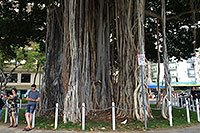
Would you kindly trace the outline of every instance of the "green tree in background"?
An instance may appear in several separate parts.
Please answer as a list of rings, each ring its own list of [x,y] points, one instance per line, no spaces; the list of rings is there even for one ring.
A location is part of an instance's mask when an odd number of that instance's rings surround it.
[[[39,43],[41,48],[40,47],[41,51],[44,51],[44,46],[46,30],[46,8],[44,4],[39,0],[0,0],[0,50],[2,54],[2,56],[6,56],[3,58],[12,58],[16,56],[15,49],[17,47],[24,47],[31,41]]]
[[[21,47],[17,47],[13,48],[16,54],[15,58],[3,58],[5,57],[1,56],[2,54],[1,52],[0,54],[0,68],[1,84],[0,88],[3,89],[1,88],[5,89],[8,82],[9,78],[11,78],[12,74],[17,68],[21,67],[27,69],[28,71],[30,70],[34,70],[36,73],[34,77],[34,79],[33,83],[35,83],[36,77],[39,71],[40,70],[41,70],[44,65],[45,61],[45,53],[40,50],[40,46],[38,43],[30,42],[30,46]],[[4,70],[9,67],[10,69],[11,67],[10,73],[6,75]]]

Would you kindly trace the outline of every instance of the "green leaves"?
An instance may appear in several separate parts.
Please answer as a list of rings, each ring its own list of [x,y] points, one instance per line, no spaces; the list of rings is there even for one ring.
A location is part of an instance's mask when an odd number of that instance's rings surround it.
[[[169,58],[174,56],[175,57],[180,60],[183,59],[187,59],[193,56],[194,54],[194,47],[198,48],[200,45],[199,36],[200,32],[200,28],[196,29],[196,34],[193,33],[194,31],[191,26],[192,26],[194,22],[193,22],[195,18],[195,24],[198,20],[199,21],[200,16],[200,12],[196,12],[195,17],[194,19],[193,17],[194,10],[191,6],[192,4],[190,0],[180,0],[176,1],[166,1],[166,18],[167,16],[166,29],[167,42],[168,54]],[[162,27],[160,18],[155,18],[150,16],[146,16],[145,33],[145,48],[146,56],[149,60],[157,62],[157,56],[155,48],[156,48],[157,34],[156,28],[157,26],[156,21],[158,21],[158,26],[159,44],[161,45],[163,44],[162,39],[162,34],[161,36],[162,31]],[[146,10],[150,11],[154,13],[158,16],[162,15],[161,14],[161,1],[159,0],[147,0],[146,3]],[[200,4],[200,2],[196,1],[195,2],[195,7],[193,7],[199,10]],[[195,47],[193,43],[195,34],[196,36],[196,42]],[[188,27],[188,29],[184,28],[181,27]],[[162,52],[161,55],[162,57]]]
[[[30,40],[36,42],[41,43],[39,44],[44,45],[45,35],[46,31],[46,27],[45,23],[46,19],[46,8],[45,6],[41,6],[42,2],[41,4],[39,0],[14,0],[16,1],[1,0],[0,11],[0,52],[4,53],[5,55],[13,57],[17,55],[16,54],[12,48],[12,46],[15,47],[25,47],[26,44],[27,46]]]

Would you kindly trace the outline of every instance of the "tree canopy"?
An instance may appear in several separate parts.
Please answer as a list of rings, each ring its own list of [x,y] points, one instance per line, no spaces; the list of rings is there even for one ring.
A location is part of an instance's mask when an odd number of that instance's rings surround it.
[[[198,0],[179,0],[177,1],[166,1],[166,21],[167,19],[166,26],[167,42],[168,52],[169,58],[173,56],[180,60],[181,59],[185,59],[189,58],[193,55],[194,51],[194,49],[199,47],[200,45],[200,40],[198,36],[200,35],[200,26],[198,27],[197,25],[200,20],[200,1]],[[160,13],[161,11],[160,0],[154,0],[156,1],[148,0],[146,2],[146,25],[145,30],[146,34],[145,38],[146,44],[146,55],[148,59],[153,60],[157,59],[157,55],[152,53],[155,53],[156,51],[157,44],[161,44],[162,42],[160,21],[161,17]],[[159,38],[159,42],[156,43],[157,39],[156,32],[156,28],[158,22],[159,29],[158,30],[159,34],[158,40]]]
[[[46,7],[58,4],[60,0],[50,0],[52,1],[38,0],[1,0],[0,3],[0,36],[1,34],[0,42],[0,49],[3,57],[5,52],[6,58],[16,56],[16,53],[14,53],[13,46],[23,46],[27,45],[29,41],[33,41],[41,44],[41,50],[45,51],[44,50],[44,43],[46,32]],[[199,12],[200,3],[199,0],[182,0],[180,1],[167,1],[166,5],[167,15],[167,36],[168,54],[170,57],[174,56],[178,59],[186,59],[192,56],[192,53],[194,53],[194,47],[200,47],[200,40],[198,36],[200,35],[200,28],[196,28],[194,33],[194,29],[194,25],[197,24],[200,17]],[[156,44],[157,39],[156,32],[156,23],[158,20],[159,30],[158,29],[160,42],[157,43],[162,43],[160,19],[161,6],[160,5],[160,0],[147,0],[145,10],[146,15],[145,24],[145,46],[146,56],[149,60],[153,61],[157,60],[156,49]],[[194,45],[194,34],[197,36]]]
[[[44,45],[46,30],[46,9],[44,4],[39,0],[0,0],[0,51],[3,57],[8,58],[12,58],[16,56],[15,49],[14,49],[16,46],[21,47],[25,47],[25,45],[28,45],[30,41],[33,41],[41,44],[40,46],[42,51],[44,51]]]

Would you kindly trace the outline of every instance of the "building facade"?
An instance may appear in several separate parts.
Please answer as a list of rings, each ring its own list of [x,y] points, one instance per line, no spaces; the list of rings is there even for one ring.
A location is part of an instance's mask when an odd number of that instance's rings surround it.
[[[172,59],[169,63],[169,67],[171,78],[172,84],[180,84],[182,83],[187,84],[191,83],[192,84],[200,84],[199,74],[199,70],[200,60],[198,52],[195,57],[189,58],[188,60],[184,60],[180,61],[174,60]],[[158,64],[156,63],[150,63],[151,65],[150,64],[151,81],[153,82],[157,82],[158,68]],[[164,67],[162,62],[160,65],[160,82],[164,82]]]
[[[22,67],[17,68],[15,71],[14,71],[9,79],[8,78],[7,89],[5,89],[9,92],[13,87],[17,88],[18,92],[18,94],[23,96],[27,91],[27,90],[31,89],[31,85],[35,82],[34,81],[35,75],[36,77],[35,83],[36,85],[38,90],[40,90],[42,85],[41,86],[42,82],[42,78],[43,76],[42,71],[38,72],[36,76],[36,73],[34,70],[25,69]],[[9,73],[12,69],[14,67],[10,66],[8,67],[4,70],[5,75],[9,74]]]

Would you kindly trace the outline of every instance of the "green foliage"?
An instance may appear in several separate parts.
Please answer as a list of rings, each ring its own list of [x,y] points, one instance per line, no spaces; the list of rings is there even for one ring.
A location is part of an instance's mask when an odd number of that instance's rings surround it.
[[[59,2],[58,0],[17,0],[13,1],[5,0],[0,0],[0,36],[0,52],[2,57],[7,60],[16,57],[15,47],[25,47],[30,41],[36,42],[40,44],[40,50],[44,52],[44,43],[46,32],[46,18],[47,14],[46,11],[47,7],[57,6]],[[167,39],[168,53],[169,57],[175,56],[178,59],[186,59],[191,57],[194,50],[194,46],[192,43],[194,39],[193,34],[193,29],[191,29],[192,24],[193,25],[191,13],[177,18],[173,19],[167,21]],[[157,39],[156,38],[156,29],[155,18],[150,17],[146,15],[145,34],[145,53],[147,58],[152,61],[157,61],[156,47],[155,43]],[[190,6],[191,0],[179,0],[177,1],[166,1],[167,18],[168,17],[174,16],[191,10]],[[161,0],[146,0],[146,9],[160,16],[161,12]],[[197,30],[197,36],[196,47],[200,47],[200,38],[198,37],[200,33],[200,27]],[[191,27],[187,30],[179,28],[183,26],[186,25]],[[200,2],[196,1],[195,5],[198,10],[200,6]],[[196,12],[196,20],[199,20],[200,14]],[[32,5],[31,10],[27,11],[27,5]],[[161,26],[159,20],[159,33],[161,33]],[[115,31],[115,27],[112,27],[112,30]]]
[[[22,104],[27,104],[29,102],[25,99],[27,98],[23,98],[22,100]]]
[[[175,16],[173,19],[167,20],[166,25],[167,46],[168,54],[169,58],[174,56],[175,57],[180,60],[183,59],[187,59],[193,56],[194,54],[194,43],[193,45],[194,37],[192,25],[194,25],[194,23],[192,19],[192,13],[189,13],[184,15],[178,16],[178,15],[182,13],[182,14],[191,10],[194,10],[190,8],[191,1],[189,0],[179,0],[177,1],[166,1],[166,16],[167,18]],[[155,42],[157,41],[156,35],[157,31],[156,30],[156,25],[157,27],[156,21],[158,21],[159,25],[159,39],[163,38],[162,37],[161,35],[162,31],[161,20],[150,16],[146,16],[145,33],[145,48],[146,56],[149,60],[157,62],[157,51],[155,50],[156,46]],[[159,16],[161,16],[161,0],[147,0],[146,3],[146,10],[150,11],[158,15]],[[200,45],[200,38],[198,37],[200,33],[200,28],[198,28],[196,34],[197,38],[196,43],[196,47],[197,49]],[[195,24],[198,20],[199,22],[200,15],[197,11],[196,15],[196,19]],[[200,2],[196,1],[195,6],[196,6],[198,10],[200,6]],[[184,26],[188,26],[188,29],[182,28]],[[162,40],[160,40],[160,45],[162,45]],[[162,52],[161,55],[162,57]]]
[[[0,41],[0,52],[3,53],[4,58],[11,58],[16,57],[15,49],[12,48],[19,47],[25,47],[30,41],[31,40],[35,42],[37,42],[41,44],[42,51],[44,51],[44,43],[46,31],[46,22],[45,24],[46,18],[46,7],[41,4],[44,4],[39,0],[16,0],[12,1],[8,0],[0,0],[0,36],[1,34]],[[30,10],[27,9],[28,4],[30,8],[29,7]]]
[[[39,67],[43,67],[45,62],[45,54],[40,48],[40,44],[32,42],[29,42],[33,45],[29,46],[21,47],[17,47],[13,48],[16,54],[15,58],[10,58],[10,59],[2,57],[1,54],[3,53],[0,53],[0,69],[2,69],[7,65],[18,65],[20,64],[24,66],[21,66],[27,69],[36,70],[38,66]],[[6,62],[6,63],[4,62],[5,60]],[[6,60],[7,59],[9,60]]]
[[[40,67],[44,66],[45,60],[45,53],[41,51],[40,46],[38,43],[31,42],[32,46],[31,44],[31,47],[25,46],[24,51],[25,51],[23,55],[24,55],[24,58],[26,61],[24,65],[25,68],[35,70],[38,68],[36,67]],[[22,53],[20,52],[18,53],[22,55]]]

